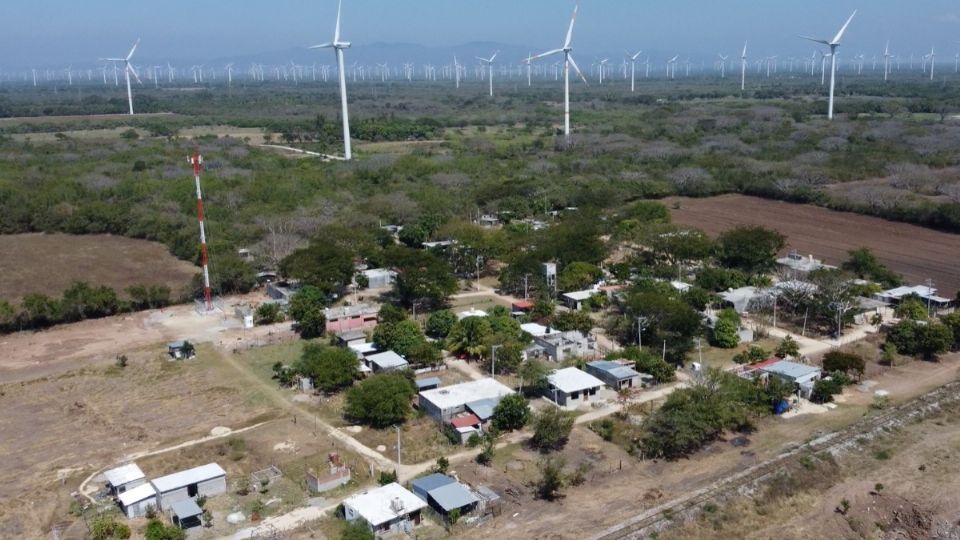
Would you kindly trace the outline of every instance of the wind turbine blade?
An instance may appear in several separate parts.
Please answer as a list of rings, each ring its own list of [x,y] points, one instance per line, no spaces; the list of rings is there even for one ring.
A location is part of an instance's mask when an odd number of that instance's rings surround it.
[[[489,61],[491,64],[499,53],[501,51],[496,51],[491,57],[489,60]]]
[[[546,57],[555,54],[563,52],[563,49],[554,49],[528,58],[528,61],[531,61]]]
[[[315,45],[308,48],[310,49],[329,48],[333,48],[333,43],[324,43],[323,44]]]
[[[125,60],[129,61],[131,59],[135,52],[140,42],[140,38],[138,38],[134,44],[130,51],[126,57]]]
[[[576,3],[573,12],[566,36],[563,48],[568,49],[571,47],[572,35],[579,6],[579,3]]]
[[[587,80],[580,70],[575,61],[571,55],[567,55],[567,59],[570,63],[577,75],[583,82],[589,86],[589,84]]]
[[[480,56],[475,56],[476,59],[489,64],[490,60],[484,58],[478,57]]]
[[[829,46],[831,43],[825,40],[811,37],[802,35],[798,35],[798,37],[811,41]]]
[[[830,43],[834,45],[839,44],[841,39],[857,12],[855,9],[854,11]]]
[[[129,69],[130,73],[132,73],[138,84],[143,84],[139,77],[137,72],[133,66],[133,65],[127,63],[127,69]]]
[[[341,14],[342,0],[338,1],[338,9],[335,29],[335,33],[333,42],[337,44],[340,40],[340,19]]]
[[[123,58],[101,58],[98,60],[103,61],[118,62],[122,62],[126,60]]]
[[[745,42],[742,54],[742,58],[746,58],[747,54],[747,46],[748,42],[745,41]]]
[[[639,51],[631,57],[631,60],[635,60],[641,55],[643,51],[641,51],[643,50]]]

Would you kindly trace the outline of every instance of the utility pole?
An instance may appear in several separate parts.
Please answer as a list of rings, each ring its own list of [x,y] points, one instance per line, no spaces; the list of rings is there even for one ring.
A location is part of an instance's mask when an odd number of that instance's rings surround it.
[[[398,425],[393,425],[397,432],[397,462],[398,468],[401,464],[401,427]]]
[[[524,275],[524,300],[528,300],[528,279],[530,275],[529,273],[528,273]]]
[[[928,318],[930,317],[931,307],[931,298],[933,294],[933,285],[934,283],[932,279],[929,278],[925,281],[928,288],[927,295],[927,314]]]
[[[648,317],[639,316],[635,319],[637,319],[637,327],[638,335],[637,337],[638,349],[642,350],[642,331],[647,327]]]
[[[492,363],[491,364],[491,376],[495,379],[495,371],[496,353],[497,349],[501,348],[503,345],[492,345],[491,348]]]
[[[700,338],[696,338],[696,341],[698,350],[698,354],[699,362],[702,366],[703,361],[702,356],[702,339]]]

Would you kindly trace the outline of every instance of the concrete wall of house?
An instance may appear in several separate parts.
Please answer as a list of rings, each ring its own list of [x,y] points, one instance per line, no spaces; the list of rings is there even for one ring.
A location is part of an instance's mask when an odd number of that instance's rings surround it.
[[[129,506],[122,508],[126,517],[131,519],[145,516],[149,508],[153,507],[155,510],[158,506],[156,497],[151,497],[145,500],[135,503]]]
[[[126,483],[118,486],[113,486],[115,495],[118,495],[141,485],[146,482],[146,478],[141,478]]]
[[[225,493],[227,489],[225,477],[222,476],[217,478],[211,479],[197,484],[197,495],[203,495],[209,497],[219,495]],[[183,486],[183,487],[160,494],[160,506],[161,510],[166,511],[170,509],[173,503],[178,501],[194,498],[189,495],[189,486]]]
[[[418,401],[420,409],[424,411],[435,420],[442,422],[448,420],[457,414],[465,411],[465,404],[457,407],[442,410],[431,402],[419,395]]]
[[[310,475],[306,477],[308,487],[314,492],[325,492],[336,488],[349,482],[351,478],[351,472],[346,468],[342,473],[324,477],[318,477]]]

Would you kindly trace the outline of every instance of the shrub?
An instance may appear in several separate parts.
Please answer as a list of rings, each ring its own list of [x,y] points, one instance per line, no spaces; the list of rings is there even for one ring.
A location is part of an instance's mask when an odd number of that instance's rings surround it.
[[[391,374],[375,375],[363,381],[358,385],[349,389],[346,394],[345,414],[352,419],[378,428],[382,428],[404,421],[411,410],[410,402],[415,393],[413,386],[408,378],[401,374]]]
[[[531,444],[542,451],[556,450],[562,448],[566,443],[574,424],[574,416],[568,412],[555,407],[548,407],[536,416],[534,420],[534,434],[531,440]]]
[[[565,462],[562,457],[549,457],[539,462],[539,468],[541,473],[541,477],[537,483],[537,493],[543,500],[553,501],[562,497],[562,489],[564,485],[563,475],[562,473]]]
[[[492,422],[498,431],[511,431],[520,429],[528,423],[530,418],[530,409],[527,401],[521,394],[512,394],[505,397],[498,403],[493,412]]]
[[[393,471],[381,471],[378,478],[378,485],[382,486],[399,481],[397,473],[394,469]]]
[[[787,335],[778,346],[774,354],[779,358],[783,359],[788,357],[795,358],[800,355],[799,344],[789,335]]]

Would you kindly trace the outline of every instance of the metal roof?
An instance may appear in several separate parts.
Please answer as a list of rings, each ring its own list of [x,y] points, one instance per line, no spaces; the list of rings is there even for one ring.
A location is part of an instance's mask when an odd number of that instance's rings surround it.
[[[430,497],[446,512],[465,507],[478,502],[479,500],[471,491],[461,484],[457,482],[453,482],[434,489],[428,492]]]
[[[425,502],[397,483],[392,483],[348,498],[343,501],[344,506],[352,508],[366,521],[373,526],[376,527],[395,519],[400,516],[404,516],[421,509],[427,506]]]
[[[629,367],[614,362],[606,361],[594,361],[588,363],[587,366],[607,373],[618,379],[629,379],[639,376],[639,373],[635,370]]]
[[[172,474],[155,479],[152,482],[159,493],[165,493],[194,484],[210,480],[221,476],[225,476],[225,471],[216,463],[208,464]]]
[[[130,482],[146,478],[141,469],[134,463],[130,463],[107,471],[103,473],[107,481],[111,486],[118,487],[126,484]]]
[[[439,387],[442,382],[440,378],[436,377],[428,377],[430,378],[417,379],[415,382],[419,390],[420,389],[430,386],[435,386]]]
[[[405,367],[409,363],[401,356],[392,350],[372,355],[366,357],[369,362],[377,365],[381,369],[385,370]]]
[[[157,493],[153,485],[148,482],[126,491],[118,495],[118,499],[123,506],[127,507],[142,501],[147,500],[153,497],[156,497]]]
[[[456,483],[455,479],[449,476],[439,473],[434,473],[427,476],[416,479],[411,482],[411,488],[428,493],[433,490],[452,483]]]
[[[793,380],[801,379],[821,372],[821,368],[814,366],[782,360],[760,368],[763,371],[789,378]]]
[[[557,330],[537,323],[526,323],[521,325],[521,330],[535,337],[540,337],[546,335],[551,335],[561,332]]]
[[[472,412],[481,419],[486,420],[492,418],[494,410],[499,403],[501,398],[488,398],[486,399],[478,400],[466,403],[465,406]]]
[[[420,392],[420,397],[428,401],[441,410],[445,410],[463,406],[469,403],[487,399],[494,399],[498,401],[504,396],[515,393],[510,388],[491,378],[485,378],[463,383]]]
[[[195,517],[202,514],[202,510],[193,499],[189,499],[179,500],[172,503],[171,508],[172,512],[182,521],[187,518]]]
[[[466,414],[468,415],[454,417],[450,421],[450,423],[453,427],[458,428],[470,427],[475,426],[481,424],[481,419],[475,414]]]
[[[576,291],[565,293],[561,296],[563,296],[570,299],[576,301],[585,301],[591,298],[595,295],[600,291],[591,289],[591,290]]]
[[[603,381],[575,367],[569,367],[554,371],[554,372],[548,376],[548,382],[557,389],[567,394],[604,386]]]

